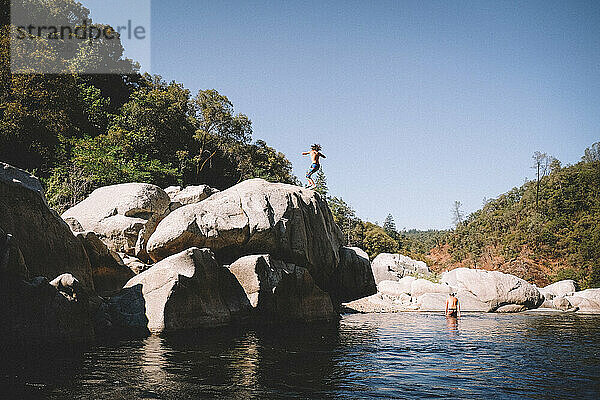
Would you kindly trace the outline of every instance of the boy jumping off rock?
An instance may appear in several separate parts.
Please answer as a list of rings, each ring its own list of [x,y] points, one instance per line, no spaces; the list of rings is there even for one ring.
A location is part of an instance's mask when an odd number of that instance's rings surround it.
[[[316,183],[312,180],[311,176],[320,169],[320,164],[319,160],[322,156],[322,158],[326,158],[326,156],[320,152],[322,146],[318,144],[313,144],[310,151],[301,153],[304,155],[310,155],[312,164],[306,175],[309,184],[308,188],[312,189],[316,187]]]

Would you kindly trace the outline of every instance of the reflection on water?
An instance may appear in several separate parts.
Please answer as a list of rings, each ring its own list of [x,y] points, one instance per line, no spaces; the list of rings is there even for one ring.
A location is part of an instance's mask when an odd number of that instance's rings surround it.
[[[457,334],[458,332],[458,317],[448,316],[446,318],[446,325],[448,329],[451,334]]]
[[[3,357],[0,367],[0,391],[20,398],[39,396],[74,399],[155,398],[230,398],[235,399],[312,398],[317,399],[340,398],[534,398],[598,398],[600,394],[600,317],[571,315],[525,315],[467,314],[458,319],[436,314],[401,313],[397,314],[360,314],[344,316],[339,324],[317,325],[273,330],[268,328],[248,330],[225,329],[202,331],[165,338],[153,336],[146,339],[99,345],[81,351],[62,349]]]

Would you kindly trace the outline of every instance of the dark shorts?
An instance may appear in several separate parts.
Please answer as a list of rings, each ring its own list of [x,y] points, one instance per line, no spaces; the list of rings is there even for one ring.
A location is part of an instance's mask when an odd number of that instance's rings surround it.
[[[457,310],[453,309],[448,309],[448,313],[447,315],[451,317],[457,317]]]
[[[314,163],[310,166],[312,167],[307,171],[306,178],[310,178],[312,174],[313,174],[320,169],[320,165],[318,163]]]

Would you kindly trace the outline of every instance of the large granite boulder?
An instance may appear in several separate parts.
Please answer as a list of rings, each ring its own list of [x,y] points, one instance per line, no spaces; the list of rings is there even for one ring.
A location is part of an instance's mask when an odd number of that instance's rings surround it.
[[[147,259],[146,248],[147,241],[159,222],[169,211],[170,198],[162,189],[155,185],[140,183],[126,183],[97,188],[84,200],[63,213],[62,217],[69,222],[70,226],[74,229],[79,226],[86,231],[93,231],[113,251],[126,253],[143,259]]]
[[[570,304],[571,308],[576,308],[578,312],[583,313],[600,314],[600,288],[596,288],[592,289],[588,289],[572,293],[563,297],[558,297],[554,300],[564,299]]]
[[[135,274],[129,267],[124,264],[120,256],[115,252],[109,249],[104,242],[102,242],[94,232],[88,231],[76,233],[76,237],[80,240],[84,247],[90,261],[92,272],[92,277],[96,293],[102,296],[108,296],[120,290]]]
[[[429,275],[430,271],[425,262],[413,260],[409,257],[399,254],[380,253],[372,262],[371,265],[376,284],[385,280],[398,280],[406,276],[421,274],[422,275]]]
[[[339,280],[337,289],[335,292],[339,294],[334,303],[351,301],[377,293],[377,288],[372,271],[368,255],[362,249],[354,247],[341,247],[339,251],[340,255],[340,261],[337,274]]]
[[[491,271],[463,268],[458,268],[442,274],[442,282],[447,284],[459,291],[465,291],[469,292],[479,301],[487,304],[489,309],[487,310],[492,312],[505,305],[513,304],[522,305],[529,309],[538,307],[543,303],[544,298],[535,286],[515,276],[496,271]]]
[[[577,286],[575,280],[563,280],[549,285],[543,288],[537,288],[540,292],[547,300],[551,300],[557,297],[562,297],[573,293],[577,291]]]
[[[336,317],[330,296],[319,288],[315,284],[307,269],[288,263],[274,259],[268,255],[249,255],[239,259],[229,266],[230,270],[240,283],[257,317],[272,322],[308,322],[324,320],[332,320]]]
[[[38,179],[24,171],[0,162],[0,227],[5,234],[10,234],[18,251],[12,253],[11,257],[22,258],[30,276],[44,276],[52,278],[67,272],[72,274],[89,290],[94,289],[90,264],[83,245],[73,234],[66,223],[47,205],[41,184]],[[15,265],[14,259],[10,264]]]
[[[61,275],[51,283],[44,277],[37,277],[26,281],[13,276],[2,274],[0,284],[0,336],[3,342],[3,346],[24,346],[29,347],[34,344],[53,343],[69,343],[86,341],[91,341],[94,336],[93,324],[89,314],[86,289],[70,274]]]
[[[128,281],[122,291],[111,302],[112,313],[117,315],[113,317],[117,324],[127,329],[134,330],[146,329],[155,333],[176,331],[186,329],[220,326],[232,323],[232,313],[240,313],[239,309],[230,310],[229,305],[237,303],[230,298],[236,294],[229,292],[224,294],[221,286],[228,288],[232,283],[231,278],[223,283],[223,277],[228,276],[226,268],[218,265],[210,249],[200,249],[193,247],[165,259]],[[247,302],[241,289],[237,291],[240,296],[237,302],[238,306]]]
[[[220,262],[228,264],[247,254],[269,254],[276,259],[307,268],[319,287],[329,292],[335,292],[338,282],[337,269],[340,259],[339,250],[342,239],[341,232],[335,223],[325,200],[316,192],[291,185],[279,183],[270,183],[261,179],[250,179],[213,195],[201,202],[184,206],[174,211],[161,221],[148,241],[147,250],[153,260],[158,261],[192,246],[212,248]]]

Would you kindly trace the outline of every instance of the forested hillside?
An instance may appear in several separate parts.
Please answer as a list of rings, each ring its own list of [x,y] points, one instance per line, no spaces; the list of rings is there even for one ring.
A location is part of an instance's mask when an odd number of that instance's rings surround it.
[[[552,159],[542,167],[539,180],[530,181],[486,203],[482,209],[474,212],[456,226],[455,230],[447,235],[443,245],[436,247],[429,256],[434,268],[441,270],[462,266],[490,269],[511,273],[541,285],[563,279],[575,279],[583,288],[600,286],[600,144],[596,143],[586,150],[581,162],[562,168],[557,160]]]
[[[252,123],[246,115],[236,112],[232,102],[218,91],[210,89],[193,94],[178,82],[166,82],[159,77],[139,73],[136,62],[124,57],[120,41],[103,42],[93,47],[82,41],[85,52],[75,50],[61,62],[74,69],[71,75],[11,74],[9,26],[6,14],[2,16],[0,32],[0,160],[35,173],[47,185],[47,196],[51,205],[61,211],[79,201],[96,187],[130,181],[153,183],[163,187],[172,184],[187,185],[205,183],[221,190],[247,178],[260,177],[273,181],[296,183],[297,179],[292,174],[291,164],[283,154],[270,147],[263,141],[252,141]],[[30,6],[28,0],[20,0],[19,4],[31,12],[60,16],[76,26],[86,20],[91,21],[89,11],[79,3],[68,0],[44,3],[44,10]],[[108,71],[113,66],[128,70],[129,74],[78,74],[76,66],[88,60],[101,63]],[[40,57],[52,57],[56,55],[44,42],[32,37],[29,43]],[[2,10],[10,9],[8,0],[0,0]]]

